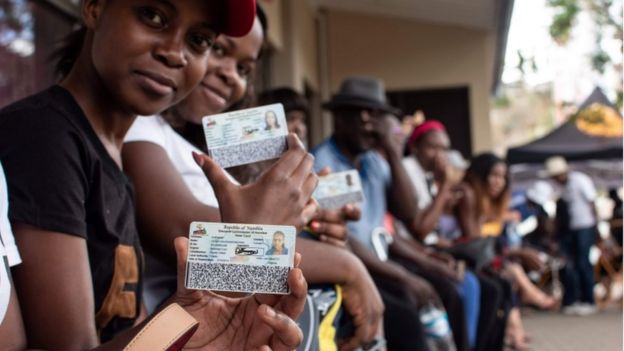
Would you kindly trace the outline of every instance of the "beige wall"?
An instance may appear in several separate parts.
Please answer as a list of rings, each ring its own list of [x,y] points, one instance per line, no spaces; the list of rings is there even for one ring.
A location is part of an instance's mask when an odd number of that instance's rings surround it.
[[[328,11],[328,52],[329,70],[327,79],[332,92],[337,90],[342,79],[351,75],[365,75],[377,77],[384,80],[388,89],[412,89],[467,85],[470,92],[471,133],[474,153],[492,148],[489,114],[489,96],[492,74],[493,48],[493,34],[469,29],[437,25],[402,19],[336,11]]]
[[[287,85],[303,92],[305,82],[314,90],[318,92],[319,88],[319,71],[317,43],[316,17],[317,13],[315,8],[306,0],[282,0],[280,5],[282,12],[282,20],[276,22],[269,18],[269,28],[275,24],[283,26],[281,35],[282,43],[281,47],[275,47],[276,51],[273,57],[272,70],[272,81],[275,86]]]
[[[319,14],[317,7],[307,0],[261,0],[269,20],[269,41],[273,49],[271,64],[271,82],[273,86],[289,86],[304,94],[306,85],[310,88],[316,98],[310,101],[312,119],[308,125],[310,133],[310,141],[312,145],[321,141],[331,130],[326,115],[323,120],[317,117],[321,115],[319,96],[321,96],[320,70],[318,40],[319,32],[316,24]]]
[[[268,26],[267,40],[273,48],[278,50],[282,49],[284,44],[283,33],[283,0],[260,0],[259,2],[263,9],[267,17],[269,25]]]

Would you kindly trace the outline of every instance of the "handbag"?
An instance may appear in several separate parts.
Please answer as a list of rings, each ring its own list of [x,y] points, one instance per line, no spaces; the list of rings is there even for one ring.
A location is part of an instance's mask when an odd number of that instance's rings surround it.
[[[476,271],[478,271],[490,264],[496,256],[496,247],[497,237],[487,237],[483,238],[478,238],[458,243],[443,250],[455,258],[460,260],[464,260],[469,267]]]

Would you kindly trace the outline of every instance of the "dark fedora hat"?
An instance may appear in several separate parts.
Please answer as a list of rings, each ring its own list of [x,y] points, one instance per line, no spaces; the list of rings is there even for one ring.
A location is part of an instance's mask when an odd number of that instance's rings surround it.
[[[344,80],[341,85],[339,92],[333,96],[331,100],[322,105],[325,108],[331,110],[342,107],[355,107],[379,110],[384,111],[399,116],[402,111],[387,104],[383,82],[377,79],[362,77],[351,77]]]

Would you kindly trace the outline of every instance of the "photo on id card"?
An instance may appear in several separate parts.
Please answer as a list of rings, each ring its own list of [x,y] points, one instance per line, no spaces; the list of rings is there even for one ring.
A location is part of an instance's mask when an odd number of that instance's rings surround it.
[[[296,232],[295,227],[289,226],[200,222],[193,222],[190,227],[189,234],[189,247],[185,280],[185,286],[190,289],[199,289],[230,292],[285,294],[290,293],[287,281],[288,274],[294,263]]]
[[[362,190],[361,179],[356,169],[347,171],[332,173],[328,175],[319,177],[319,182],[312,196],[316,199],[321,208],[330,209],[338,209],[350,203],[360,203],[364,201],[364,195]]]
[[[279,158],[287,149],[287,138],[288,130],[283,105],[279,103],[203,117],[202,122],[209,156],[223,168],[227,168],[272,159]]]

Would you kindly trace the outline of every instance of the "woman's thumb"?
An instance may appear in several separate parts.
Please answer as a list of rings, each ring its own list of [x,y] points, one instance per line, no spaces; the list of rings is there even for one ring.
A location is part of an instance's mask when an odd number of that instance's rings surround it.
[[[184,237],[177,237],[174,241],[174,245],[176,253],[177,261],[177,269],[178,287],[178,291],[182,291],[184,288],[185,283],[184,283],[186,272],[186,265],[188,253],[188,238]]]

